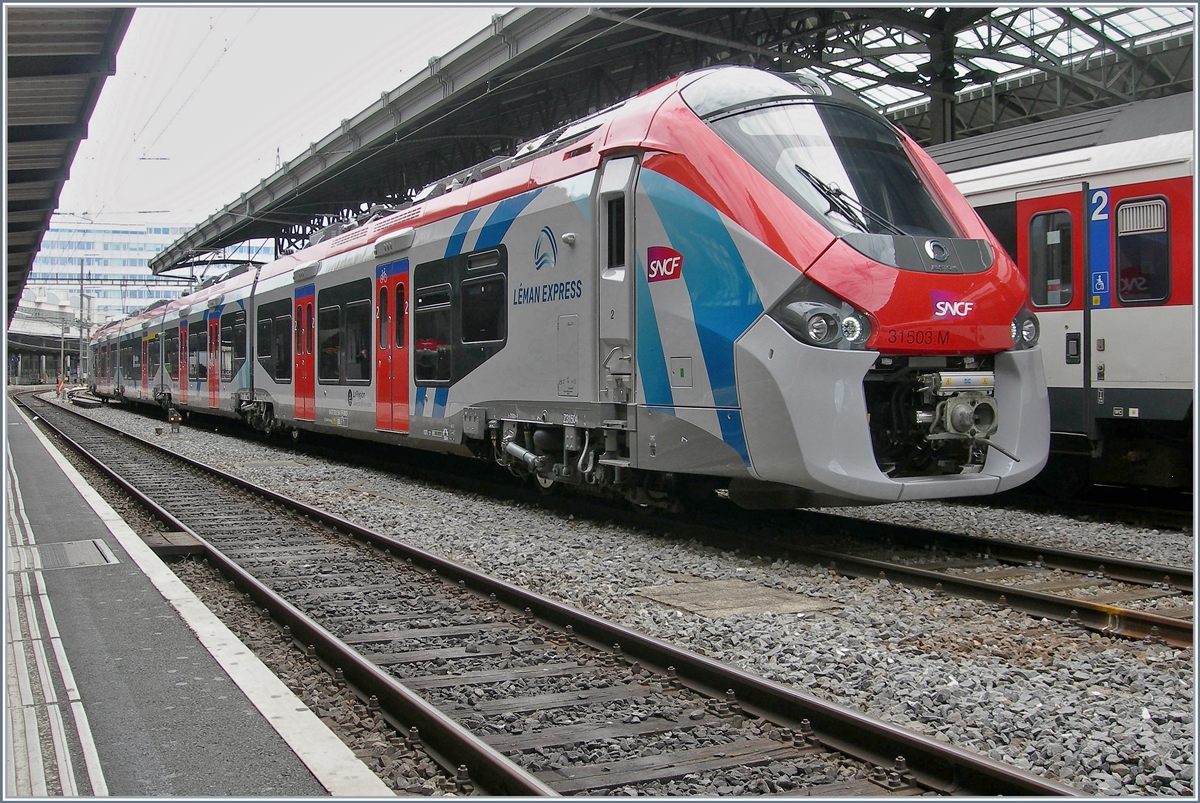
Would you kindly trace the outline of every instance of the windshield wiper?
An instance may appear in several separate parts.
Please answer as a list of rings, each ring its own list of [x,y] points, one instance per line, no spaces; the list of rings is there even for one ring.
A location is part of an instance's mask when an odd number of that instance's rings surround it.
[[[806,178],[830,205],[830,212],[837,212],[864,232],[870,233],[869,227],[859,214],[865,215],[894,234],[907,235],[908,233],[846,193],[838,187],[828,185],[812,173],[799,165],[794,163],[795,170]]]

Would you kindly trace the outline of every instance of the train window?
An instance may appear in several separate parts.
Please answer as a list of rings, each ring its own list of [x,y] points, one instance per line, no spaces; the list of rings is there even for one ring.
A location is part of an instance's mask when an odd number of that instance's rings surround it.
[[[295,323],[295,351],[297,355],[304,353],[303,344],[303,316],[298,308]]]
[[[292,374],[292,353],[290,333],[292,326],[292,317],[289,313],[275,318],[274,359],[274,376],[277,381],[290,381]]]
[[[274,337],[274,321],[269,318],[261,318],[261,307],[260,316],[257,327],[256,344],[256,356],[260,362],[272,360],[272,348]],[[273,373],[273,369],[264,363],[264,367],[269,373]]]
[[[173,328],[164,335],[164,367],[169,380],[174,381],[178,379],[179,359],[179,341],[180,343],[179,331],[177,328]]]
[[[378,291],[377,313],[378,323],[378,335],[377,339],[378,347],[381,351],[386,350],[389,344],[390,340],[388,328],[390,322],[388,312],[388,295],[386,287],[380,287]]]
[[[420,289],[415,290],[414,319],[414,337],[415,343],[414,366],[414,376],[417,381],[440,382],[450,381],[452,364],[451,331],[451,287],[448,283]]]
[[[1069,305],[1073,295],[1072,224],[1071,214],[1065,210],[1035,214],[1030,222],[1029,243],[1029,284],[1031,301],[1035,307],[1057,307]]]
[[[402,282],[396,286],[395,293],[395,308],[396,312],[395,316],[396,320],[395,329],[395,344],[397,348],[403,348],[405,343],[406,317],[407,306],[405,299],[405,286]]]
[[[311,355],[313,352],[314,338],[315,332],[313,314],[313,305],[310,301],[306,306],[306,344],[305,353]]]
[[[221,317],[220,366],[222,381],[227,382],[232,381],[246,361],[247,349],[246,324],[246,314],[244,310],[237,310]]]
[[[369,382],[371,377],[371,279],[361,279],[319,291],[317,300],[318,308],[317,321],[319,349],[318,354],[317,378],[324,383],[358,383]]]
[[[207,381],[208,361],[208,334],[206,328],[190,333],[188,339],[188,372],[189,378],[201,381]]]
[[[1117,285],[1118,297],[1123,304],[1158,304],[1169,299],[1171,286],[1167,204],[1162,198],[1121,203],[1116,207],[1117,225]]]
[[[607,262],[606,267],[611,268],[622,267],[625,263],[625,198],[623,196],[611,199],[608,203]]]
[[[152,381],[156,380],[161,362],[161,341],[158,335],[154,335],[149,339],[147,351],[148,365],[148,379]]]
[[[341,339],[340,322],[340,308],[335,306],[318,309],[318,324],[320,331],[317,373],[318,379],[326,381],[337,381],[339,377],[338,357]]]
[[[371,304],[369,299],[349,304],[345,308],[345,336],[346,334],[344,377],[348,382],[370,382],[372,374],[371,368],[373,361],[370,345],[371,341]]]
[[[256,315],[258,319],[255,351],[258,362],[268,375],[276,379],[290,379],[291,368],[292,318],[290,314],[292,307],[292,301],[289,297],[258,306]],[[296,341],[300,341],[300,334],[297,330]]]
[[[462,343],[489,342],[503,340],[505,336],[506,312],[505,276],[498,274],[466,281],[461,285]]]

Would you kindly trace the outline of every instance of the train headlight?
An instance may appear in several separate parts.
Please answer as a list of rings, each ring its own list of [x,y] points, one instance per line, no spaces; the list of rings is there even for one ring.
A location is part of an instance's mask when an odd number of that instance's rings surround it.
[[[1023,305],[1011,325],[1010,331],[1015,349],[1027,349],[1037,345],[1040,335],[1040,326],[1036,315]]]
[[[819,285],[805,278],[770,311],[769,315],[794,337],[804,343],[815,346],[844,349],[863,349],[871,333],[871,324],[867,315],[841,300]]]

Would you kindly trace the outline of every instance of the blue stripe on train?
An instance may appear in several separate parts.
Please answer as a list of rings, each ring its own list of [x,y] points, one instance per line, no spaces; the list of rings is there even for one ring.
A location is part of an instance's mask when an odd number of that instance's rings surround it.
[[[636,347],[639,373],[643,389],[645,405],[673,405],[674,401],[669,381],[666,362],[652,299],[649,290],[645,267],[639,255],[637,259],[636,299],[637,329]]]

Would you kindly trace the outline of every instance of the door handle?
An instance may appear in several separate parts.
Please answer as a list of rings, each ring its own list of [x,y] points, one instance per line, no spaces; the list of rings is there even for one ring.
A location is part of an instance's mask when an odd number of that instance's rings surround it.
[[[1068,332],[1066,336],[1066,347],[1065,360],[1066,364],[1081,364],[1081,346],[1082,342],[1080,333],[1072,333]]]

